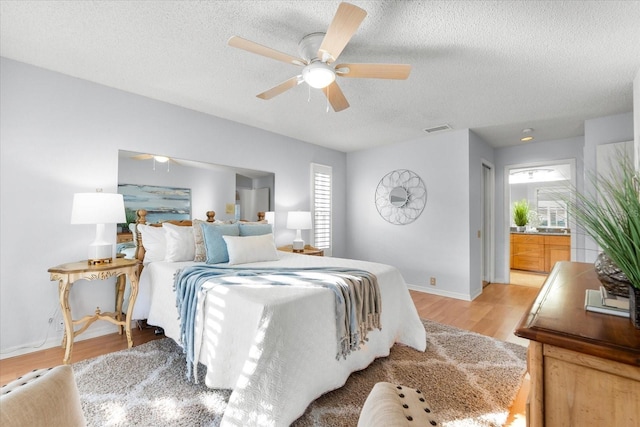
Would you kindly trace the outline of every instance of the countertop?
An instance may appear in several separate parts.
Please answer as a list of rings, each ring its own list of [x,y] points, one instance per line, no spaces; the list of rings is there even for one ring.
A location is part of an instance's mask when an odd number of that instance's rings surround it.
[[[519,232],[515,231],[511,231],[510,234],[525,235],[541,235],[562,236],[569,236],[572,234],[570,233],[550,232],[531,231]]]

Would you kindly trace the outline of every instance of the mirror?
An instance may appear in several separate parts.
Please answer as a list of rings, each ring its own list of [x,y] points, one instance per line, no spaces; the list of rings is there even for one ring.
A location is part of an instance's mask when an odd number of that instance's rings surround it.
[[[218,220],[240,219],[251,221],[257,220],[257,211],[273,211],[275,206],[274,188],[275,184],[275,176],[272,172],[239,168],[151,154],[119,150],[118,181],[119,188],[123,186],[144,186],[187,190],[190,195],[190,211],[187,215],[191,218],[204,219],[207,211],[214,210]],[[140,204],[144,205],[145,201],[141,199]],[[125,208],[128,201],[125,197]],[[149,219],[155,223],[157,219]]]
[[[397,187],[393,188],[389,194],[389,200],[392,205],[396,207],[403,207],[407,203],[408,199],[408,194],[406,190],[402,187]]]

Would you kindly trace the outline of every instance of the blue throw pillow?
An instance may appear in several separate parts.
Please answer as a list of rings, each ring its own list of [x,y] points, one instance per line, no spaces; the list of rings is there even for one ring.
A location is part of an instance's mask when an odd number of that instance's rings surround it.
[[[258,236],[272,233],[272,224],[247,224],[239,223],[239,228],[240,236]]]
[[[206,251],[206,263],[213,264],[228,262],[229,258],[226,244],[222,236],[239,236],[239,229],[238,224],[226,224],[214,225],[205,223],[201,223]]]

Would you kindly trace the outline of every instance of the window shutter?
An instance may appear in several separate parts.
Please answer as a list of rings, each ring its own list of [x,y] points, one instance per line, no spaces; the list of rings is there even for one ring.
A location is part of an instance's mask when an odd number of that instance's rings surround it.
[[[331,255],[331,231],[332,219],[331,215],[332,175],[332,167],[316,164],[312,164],[311,173],[312,171],[312,206],[313,228],[313,246],[324,250],[327,255]]]

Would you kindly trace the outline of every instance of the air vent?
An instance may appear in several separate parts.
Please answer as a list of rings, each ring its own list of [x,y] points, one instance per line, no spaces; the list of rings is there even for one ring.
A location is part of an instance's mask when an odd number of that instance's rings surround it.
[[[440,125],[424,129],[425,132],[430,134],[433,133],[445,131],[453,129],[447,124],[442,124],[444,125]]]

